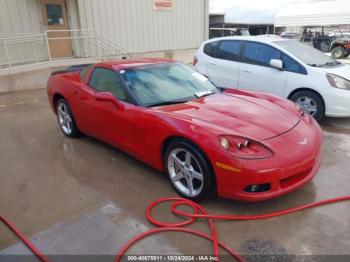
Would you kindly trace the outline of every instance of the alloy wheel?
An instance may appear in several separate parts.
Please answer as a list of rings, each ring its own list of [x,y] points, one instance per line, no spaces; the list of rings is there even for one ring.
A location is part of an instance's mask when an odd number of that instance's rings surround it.
[[[73,127],[73,121],[67,106],[65,103],[60,102],[57,107],[57,112],[59,123],[64,133],[69,135],[70,134],[72,133]]]
[[[175,187],[184,195],[188,197],[195,197],[200,194],[203,188],[203,173],[201,168],[197,160],[192,153],[187,150],[183,148],[174,148],[170,153],[167,160],[167,165],[170,178]]]

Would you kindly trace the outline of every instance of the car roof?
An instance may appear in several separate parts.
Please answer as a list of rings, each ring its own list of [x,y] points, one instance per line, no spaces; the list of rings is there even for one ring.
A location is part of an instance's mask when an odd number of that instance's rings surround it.
[[[221,40],[234,40],[253,41],[265,43],[271,43],[277,41],[291,41],[288,39],[286,39],[276,35],[260,35],[256,36],[232,36],[213,38],[208,41],[209,42]]]
[[[172,59],[158,58],[141,58],[137,59],[126,59],[116,60],[106,61],[98,63],[95,64],[95,67],[102,67],[112,69],[117,71],[118,70],[126,69],[138,66],[165,63],[174,62],[176,61]]]

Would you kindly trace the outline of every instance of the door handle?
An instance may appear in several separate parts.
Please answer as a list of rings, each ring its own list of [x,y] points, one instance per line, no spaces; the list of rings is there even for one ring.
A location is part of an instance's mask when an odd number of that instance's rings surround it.
[[[251,73],[251,71],[247,70],[243,70],[243,72],[247,73]]]
[[[75,89],[73,93],[76,97],[78,93],[78,87],[75,87]]]
[[[210,65],[216,66],[216,64],[215,63],[209,62]]]

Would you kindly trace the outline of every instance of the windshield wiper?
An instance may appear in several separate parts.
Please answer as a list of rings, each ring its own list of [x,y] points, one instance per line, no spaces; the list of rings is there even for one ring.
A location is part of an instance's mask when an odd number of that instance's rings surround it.
[[[185,103],[189,101],[187,100],[176,100],[174,101],[165,101],[149,105],[148,106],[148,107],[152,107],[163,106],[176,104]]]
[[[313,67],[319,67],[321,65],[313,64],[306,64]]]
[[[185,103],[189,101],[190,100],[172,100],[168,101],[164,101],[157,103],[149,105],[148,106],[148,107],[152,107],[163,106],[176,104]],[[204,90],[206,91],[201,91],[194,94],[196,98],[199,98],[204,97],[209,95],[214,94],[214,92],[209,90]]]
[[[321,66],[329,66],[341,64],[340,62],[336,61],[332,62],[328,62],[324,64],[320,65]]]
[[[194,95],[198,98],[199,98],[213,94],[214,94],[214,92],[209,90],[205,90],[205,91],[196,92]]]

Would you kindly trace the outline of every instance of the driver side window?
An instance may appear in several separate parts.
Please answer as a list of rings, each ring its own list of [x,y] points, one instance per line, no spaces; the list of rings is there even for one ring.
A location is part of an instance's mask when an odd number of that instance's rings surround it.
[[[278,50],[270,46],[256,42],[246,42],[245,45],[243,53],[243,57],[244,61],[249,63],[270,67],[270,60],[273,59],[281,59],[281,52]]]
[[[284,69],[290,72],[307,75],[306,69],[301,65],[293,59],[288,56],[284,54],[282,54],[282,62],[283,60]]]
[[[118,76],[117,73],[111,70],[106,69],[102,68],[95,68],[91,77],[90,81],[89,86],[96,90],[98,92],[109,92],[113,94],[118,100],[124,101],[128,100],[121,80]]]

